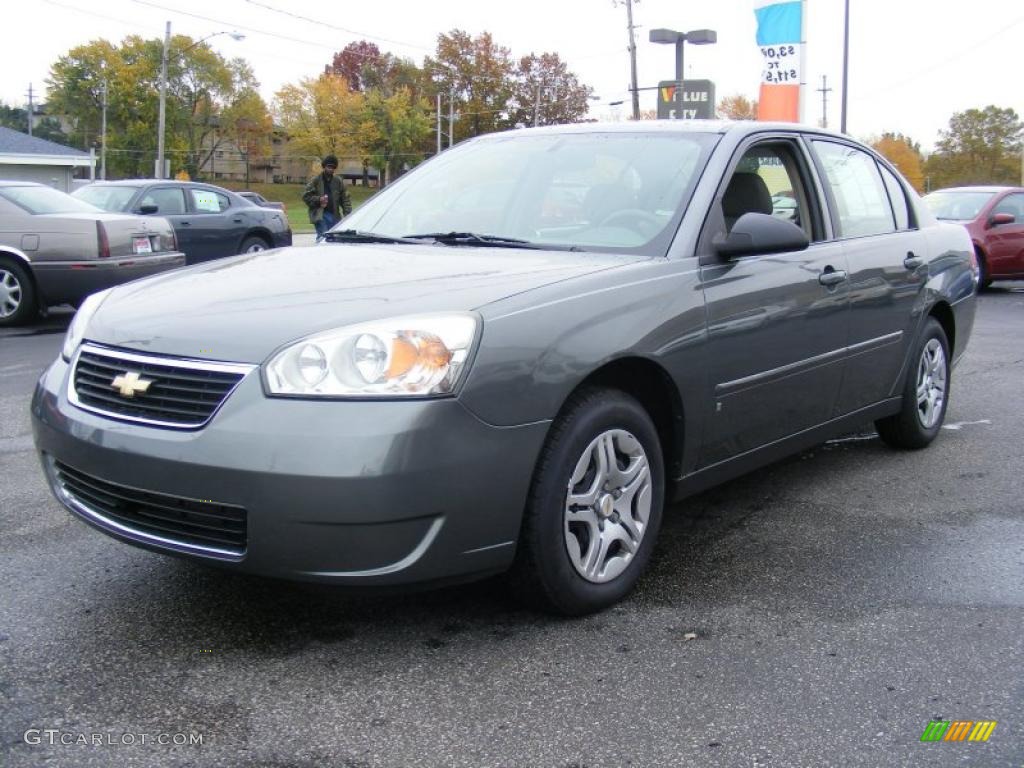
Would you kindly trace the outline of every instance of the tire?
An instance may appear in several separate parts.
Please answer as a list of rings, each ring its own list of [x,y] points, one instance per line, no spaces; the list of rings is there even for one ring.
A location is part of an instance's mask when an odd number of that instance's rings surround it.
[[[39,309],[35,286],[27,270],[18,263],[6,259],[0,261],[0,327],[20,325],[38,316]]]
[[[948,340],[942,327],[934,317],[929,317],[911,356],[902,398],[901,412],[874,422],[881,439],[894,448],[912,450],[923,448],[930,444],[940,432],[948,404],[950,391],[950,362]]]
[[[264,238],[257,236],[250,236],[244,239],[240,247],[239,254],[252,253],[269,249],[271,246]]]
[[[986,260],[983,254],[977,250],[976,255],[979,271],[979,277],[978,290],[980,291],[989,288],[993,281],[989,274]]]
[[[664,498],[664,467],[660,443],[650,416],[635,399],[616,389],[585,389],[571,398],[553,425],[535,469],[510,581],[515,596],[541,610],[575,617],[602,610],[618,602],[631,591],[648,564],[661,521]],[[616,467],[600,463],[610,447],[614,450]],[[572,489],[580,503],[569,503]]]

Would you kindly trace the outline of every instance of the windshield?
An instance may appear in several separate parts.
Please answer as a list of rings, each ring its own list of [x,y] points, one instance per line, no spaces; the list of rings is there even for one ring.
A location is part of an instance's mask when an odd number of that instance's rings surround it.
[[[52,188],[43,186],[37,187],[24,186],[24,187],[13,186],[0,188],[0,195],[21,207],[32,214],[51,214],[89,212],[93,213],[98,212],[98,208]]]
[[[339,224],[337,228],[397,237],[454,232],[520,240],[528,243],[585,249],[664,254],[717,135],[694,133],[606,133],[578,134],[509,134],[467,143],[446,152],[386,188]]]
[[[954,220],[972,220],[977,217],[981,210],[991,199],[996,192],[966,191],[959,192],[949,191],[938,191],[925,196],[923,200],[937,219]]]
[[[100,185],[92,184],[75,190],[73,196],[77,198],[107,211],[116,212],[124,211],[139,188],[134,186],[110,185]]]

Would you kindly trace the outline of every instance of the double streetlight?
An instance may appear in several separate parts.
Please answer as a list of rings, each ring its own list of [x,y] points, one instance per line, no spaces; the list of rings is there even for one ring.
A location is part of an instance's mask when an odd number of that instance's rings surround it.
[[[165,136],[167,73],[169,49],[171,33],[171,22],[167,21],[166,26],[161,65],[159,97],[158,138],[158,149],[155,172],[155,178],[162,179],[166,177],[165,168]],[[186,47],[179,53],[183,54],[202,43],[216,36],[227,34],[237,41],[243,40],[246,36],[236,31],[221,30],[206,36]]]
[[[684,102],[684,46],[686,42],[696,45],[712,44],[717,42],[717,33],[713,30],[703,29],[681,32],[664,28],[660,28],[649,31],[649,41],[653,43],[666,44],[676,44],[676,72],[675,76],[676,84],[675,98],[676,104],[676,119],[682,119]]]

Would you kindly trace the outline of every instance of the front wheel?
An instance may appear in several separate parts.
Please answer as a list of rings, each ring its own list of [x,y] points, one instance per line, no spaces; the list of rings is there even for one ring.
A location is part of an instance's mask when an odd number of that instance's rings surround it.
[[[573,396],[553,426],[535,471],[511,579],[519,597],[545,610],[565,615],[581,615],[601,610],[621,600],[634,586],[647,565],[660,526],[664,496],[664,468],[658,434],[647,412],[636,400],[622,392],[610,389],[590,389]]]
[[[875,426],[881,438],[892,447],[904,449],[918,449],[927,446],[938,434],[943,422],[948,404],[950,382],[949,345],[944,329],[934,317],[929,317],[913,355],[914,366],[909,370],[903,392],[902,407],[899,413],[876,421]]]

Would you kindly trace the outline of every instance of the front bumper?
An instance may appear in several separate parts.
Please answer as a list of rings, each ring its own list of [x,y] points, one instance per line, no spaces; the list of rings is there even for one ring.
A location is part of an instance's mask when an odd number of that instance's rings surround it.
[[[67,302],[76,302],[95,292],[131,281],[183,266],[187,263],[183,252],[171,252],[157,255],[148,255],[86,260],[70,262],[32,262],[31,267],[45,303],[51,305]]]
[[[164,429],[122,422],[80,409],[66,399],[70,365],[59,359],[41,376],[31,406],[35,442],[57,498],[76,515],[114,537],[156,551],[204,559],[247,572],[277,577],[351,584],[388,585],[464,578],[501,571],[511,564],[532,471],[549,423],[499,428],[481,422],[456,399],[395,401],[316,401],[265,397],[257,370],[245,377],[205,428],[197,430]],[[66,497],[49,468],[54,461],[125,488],[242,508],[248,513],[245,550],[231,557],[177,545],[119,528]]]

